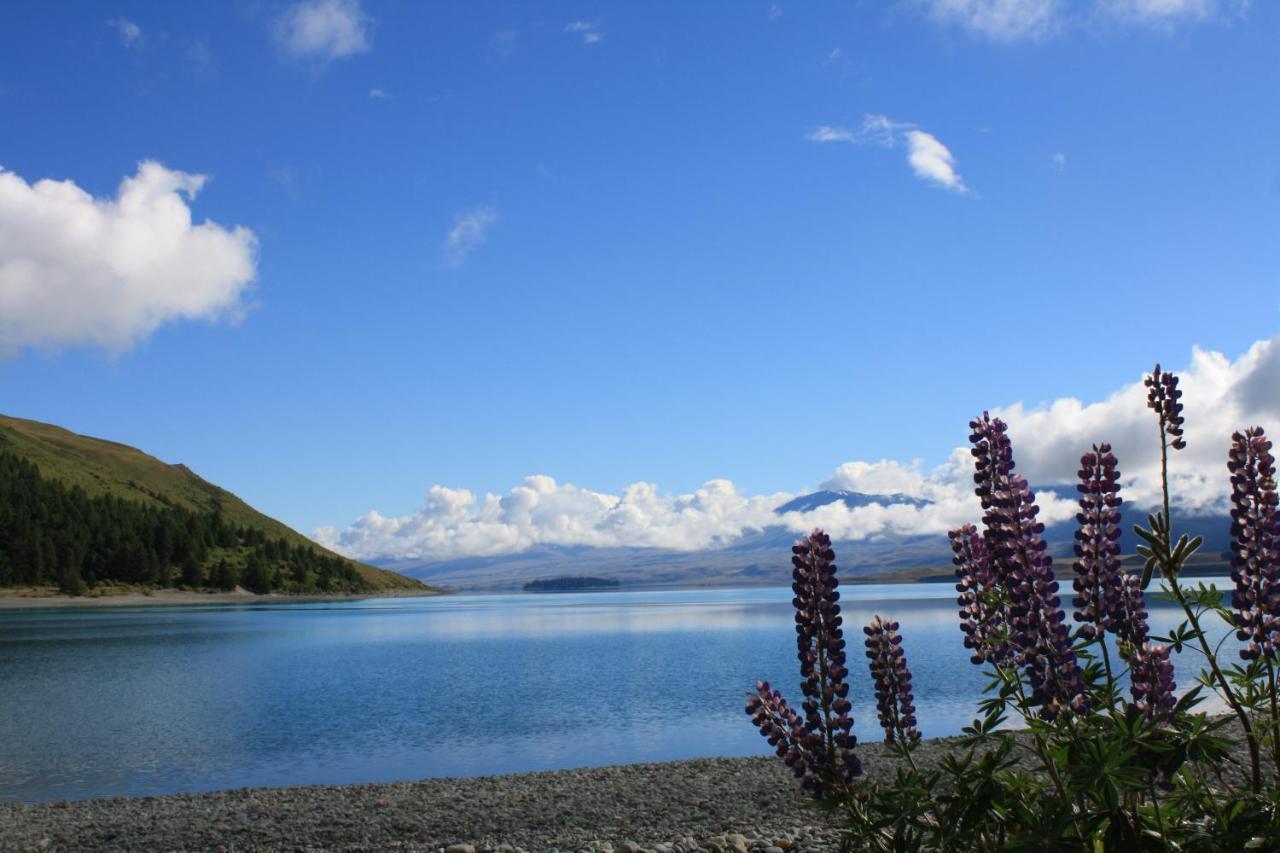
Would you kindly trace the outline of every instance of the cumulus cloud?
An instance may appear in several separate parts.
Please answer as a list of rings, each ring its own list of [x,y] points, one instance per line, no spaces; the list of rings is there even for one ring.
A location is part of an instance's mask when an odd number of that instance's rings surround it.
[[[122,45],[129,48],[141,46],[143,39],[143,31],[139,25],[122,17],[112,19],[107,23],[116,31]]]
[[[357,558],[392,557],[427,561],[522,552],[538,545],[659,548],[692,551],[721,547],[765,528],[780,526],[799,534],[821,525],[838,540],[855,541],[890,535],[938,535],[981,516],[972,491],[972,458],[967,447],[957,447],[942,463],[927,471],[921,461],[854,461],[841,464],[821,488],[920,498],[922,505],[887,500],[853,508],[839,502],[802,512],[775,512],[796,494],[744,495],[727,480],[713,480],[690,494],[666,494],[650,483],[635,483],[616,495],[591,491],[541,475],[530,477],[504,495],[477,496],[466,490],[433,485],[421,510],[397,518],[370,512],[344,529],[322,528],[314,535],[322,544]],[[1139,506],[1154,506],[1159,496],[1158,438],[1139,375],[1104,400],[1087,403],[1069,397],[1033,407],[1018,403],[991,411],[1008,422],[1020,472],[1039,487],[1040,519],[1050,524],[1071,520],[1077,511],[1073,485],[1080,455],[1095,442],[1110,441],[1120,459],[1126,499]],[[1280,433],[1280,338],[1258,342],[1234,362],[1223,354],[1197,348],[1182,375],[1190,446],[1172,457],[1171,475],[1180,508],[1225,510],[1228,487],[1225,460],[1232,430],[1258,423]]]
[[[593,22],[578,20],[565,25],[564,32],[574,34],[580,36],[583,43],[588,44],[595,44],[600,42],[603,38],[603,33],[601,33]]]
[[[806,134],[806,139],[816,143],[840,142],[858,144],[874,144],[886,147],[905,145],[908,163],[917,177],[936,186],[963,193],[968,191],[956,168],[956,161],[950,150],[933,135],[910,123],[897,122],[883,115],[867,114],[858,128],[848,128],[825,125],[818,126]]]
[[[243,293],[255,277],[255,235],[245,227],[225,227],[209,221],[194,225],[189,205],[206,181],[206,176],[170,170],[155,162],[142,162],[134,176],[123,179],[115,198],[95,198],[71,181],[39,180],[32,184],[0,168],[0,352],[31,346],[93,345],[116,351],[125,350],[166,322],[181,319],[213,319],[238,312]]]
[[[773,510],[786,496],[743,497],[728,480],[712,480],[691,494],[662,495],[652,483],[635,483],[618,495],[598,493],[536,474],[504,495],[488,494],[479,499],[467,490],[432,486],[423,509],[410,515],[392,519],[371,511],[342,532],[327,527],[316,532],[317,540],[345,553],[367,557],[382,555],[427,559],[517,553],[537,545],[625,546],[699,550],[729,543],[746,532],[777,522]]]
[[[458,267],[464,262],[470,253],[486,241],[488,229],[499,220],[497,211],[491,207],[482,207],[458,214],[455,218],[455,223],[446,236],[444,247],[445,262],[447,266]]]
[[[1011,41],[1040,38],[1049,34],[1058,26],[1062,3],[1058,0],[926,0],[927,11],[938,22],[959,27],[997,41]]]
[[[915,175],[932,184],[959,192],[967,192],[964,182],[955,169],[955,160],[949,149],[931,134],[918,130],[910,130],[905,133],[908,149],[908,161]]]
[[[283,53],[291,58],[327,61],[348,57],[369,51],[372,43],[372,19],[362,11],[359,0],[302,0],[290,6],[275,22],[275,42]]]

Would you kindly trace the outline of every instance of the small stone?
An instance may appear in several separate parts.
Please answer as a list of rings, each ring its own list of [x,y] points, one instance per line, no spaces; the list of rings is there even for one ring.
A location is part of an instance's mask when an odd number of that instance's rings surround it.
[[[445,848],[445,853],[476,853],[474,846],[470,844],[459,843],[457,844],[452,844]]]
[[[620,843],[618,848],[621,853],[641,853],[641,847],[635,842],[629,839],[621,842]]]

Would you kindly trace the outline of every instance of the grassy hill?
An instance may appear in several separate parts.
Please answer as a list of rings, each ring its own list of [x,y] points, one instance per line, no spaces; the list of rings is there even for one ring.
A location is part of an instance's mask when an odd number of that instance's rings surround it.
[[[35,465],[42,479],[58,481],[70,487],[80,487],[89,497],[110,496],[154,507],[175,507],[199,513],[220,512],[227,521],[327,557],[336,557],[351,565],[371,590],[426,589],[420,581],[389,571],[342,558],[276,520],[261,513],[230,492],[202,479],[183,464],[167,464],[128,445],[80,435],[49,424],[0,415],[0,451],[8,451]]]

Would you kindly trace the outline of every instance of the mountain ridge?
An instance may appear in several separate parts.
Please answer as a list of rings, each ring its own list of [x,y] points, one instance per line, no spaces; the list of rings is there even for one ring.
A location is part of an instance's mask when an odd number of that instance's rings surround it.
[[[117,441],[82,435],[58,426],[38,421],[0,415],[0,452],[9,452],[36,467],[42,480],[59,482],[69,489],[81,489],[89,499],[108,496],[154,508],[177,508],[199,514],[219,514],[229,523],[260,532],[264,536],[283,541],[295,549],[303,549],[324,559],[336,559],[350,565],[369,589],[423,589],[421,581],[334,553],[279,521],[255,509],[233,493],[205,480],[183,463],[167,463],[139,449]]]

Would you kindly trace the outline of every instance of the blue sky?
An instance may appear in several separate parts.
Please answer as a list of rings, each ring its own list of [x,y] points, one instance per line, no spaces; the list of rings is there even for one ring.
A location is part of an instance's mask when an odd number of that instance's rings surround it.
[[[901,3],[427,3],[373,1],[22,4],[10,10],[0,36],[0,412],[52,422],[180,461],[307,533],[377,509],[385,518],[423,511],[431,485],[507,496],[528,474],[616,497],[635,482],[655,483],[660,497],[694,493],[704,482],[729,479],[737,495],[803,492],[850,460],[919,460],[926,473],[948,459],[981,409],[1075,398],[1101,402],[1139,378],[1155,359],[1188,368],[1194,346],[1225,355],[1239,380],[1275,354],[1241,357],[1280,333],[1280,6],[1227,0],[925,0]],[[135,177],[156,204],[148,221],[176,242],[129,230],[133,209],[117,198],[121,180]],[[76,217],[93,208],[120,226],[73,239]],[[37,181],[72,181],[81,197],[65,198]],[[186,203],[197,227],[176,236]]]

